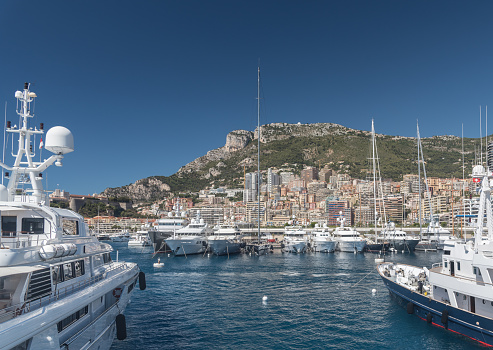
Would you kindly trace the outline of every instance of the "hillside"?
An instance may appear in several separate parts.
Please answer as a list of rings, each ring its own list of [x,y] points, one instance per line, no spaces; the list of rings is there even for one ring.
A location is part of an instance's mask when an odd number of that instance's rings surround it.
[[[306,166],[327,166],[334,170],[348,174],[355,178],[365,178],[368,167],[368,159],[370,155],[370,132],[351,129],[333,123],[301,124],[276,123],[261,126],[260,166],[263,172],[269,168],[292,171],[298,174]],[[133,184],[116,188],[108,188],[102,193],[108,196],[126,196],[136,201],[152,201],[163,198],[170,193],[185,193],[196,192],[202,189],[222,187],[233,188],[243,188],[243,172],[257,171],[257,131],[236,130],[227,135],[225,146],[214,150],[182,167],[179,171],[171,176],[153,176],[137,181]],[[383,135],[377,133],[377,143],[382,177],[400,181],[405,174],[417,173],[417,147],[415,138]],[[454,136],[435,136],[430,138],[422,138],[423,151],[426,163],[427,175],[439,177],[462,177],[461,138]],[[474,158],[474,151],[479,145],[479,139],[464,139],[464,145],[466,165],[466,175]]]

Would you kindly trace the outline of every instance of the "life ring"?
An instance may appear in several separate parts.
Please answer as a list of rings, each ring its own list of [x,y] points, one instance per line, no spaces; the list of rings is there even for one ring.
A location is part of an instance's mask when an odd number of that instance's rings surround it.
[[[113,296],[118,299],[121,297],[122,292],[122,288],[117,287],[117,289],[116,287],[113,291]]]
[[[22,313],[22,309],[20,308],[16,308],[15,311],[15,316],[20,316]]]

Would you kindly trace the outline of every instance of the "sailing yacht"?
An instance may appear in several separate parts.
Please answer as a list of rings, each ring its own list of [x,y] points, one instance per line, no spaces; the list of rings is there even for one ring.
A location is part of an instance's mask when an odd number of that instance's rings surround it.
[[[260,141],[261,137],[260,116],[260,67],[258,67],[257,92],[257,116],[258,121],[257,128],[258,132],[257,139],[257,168],[258,174],[257,179],[257,223],[258,227],[257,236],[257,242],[252,242],[246,245],[246,249],[247,251],[256,255],[264,255],[270,251],[271,246],[261,241],[260,222],[260,215],[261,211],[260,202],[260,186],[261,182],[260,163]]]
[[[43,124],[38,128],[30,125],[32,101],[37,97],[26,82],[23,90],[15,93],[20,108],[17,112],[20,118],[20,126],[13,126],[7,121],[7,132],[18,137],[17,151],[13,167],[0,162],[0,166],[6,170],[9,179],[8,186],[0,185],[1,234],[0,239],[0,348],[9,349],[109,349],[116,335],[118,339],[124,339],[126,335],[125,317],[123,313],[130,300],[131,294],[138,281],[141,289],[145,289],[145,276],[135,263],[112,261],[110,254],[113,250],[110,245],[99,241],[88,233],[82,216],[70,210],[49,207],[49,198],[42,185],[42,172],[53,164],[60,167],[65,154],[74,151],[73,134],[67,129],[58,125],[52,128],[45,135],[45,148],[54,154],[42,162],[34,161],[33,145],[36,137],[44,135]]]

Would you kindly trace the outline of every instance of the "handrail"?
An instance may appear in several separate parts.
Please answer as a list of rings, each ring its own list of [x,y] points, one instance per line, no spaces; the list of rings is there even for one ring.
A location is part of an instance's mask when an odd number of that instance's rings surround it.
[[[25,313],[27,313],[48,305],[62,298],[72,294],[98,282],[107,278],[108,273],[120,270],[125,270],[127,267],[127,263],[123,262],[119,263],[112,262],[111,265],[115,265],[97,275],[79,282],[66,286],[61,289],[55,289],[55,290],[45,294],[36,299],[16,304],[0,310],[0,323]]]

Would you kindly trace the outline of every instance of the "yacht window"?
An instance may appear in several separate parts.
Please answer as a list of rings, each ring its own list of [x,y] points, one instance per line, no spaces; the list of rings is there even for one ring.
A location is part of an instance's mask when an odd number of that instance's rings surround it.
[[[54,284],[56,284],[62,282],[63,282],[63,275],[61,272],[61,266],[59,265],[55,266],[53,266],[52,271],[52,279]]]
[[[63,265],[63,273],[64,281],[70,280],[70,279],[74,278],[74,273],[72,263],[66,263],[64,264]]]
[[[460,270],[460,261],[457,261],[457,270]]]
[[[447,268],[448,266],[448,261],[445,261],[444,263],[444,267]]]
[[[75,322],[84,316],[88,313],[88,306],[85,306],[85,307],[81,309],[75,313],[67,317],[61,321],[57,323],[57,326],[58,332],[61,332]]]
[[[104,264],[106,264],[111,263],[112,261],[110,253],[105,253],[103,254],[103,258]]]
[[[448,250],[444,250],[444,255],[450,255],[451,252]]]
[[[75,277],[77,277],[81,276],[85,274],[84,264],[84,260],[78,260],[78,261],[73,262],[74,266]]]
[[[2,236],[15,236],[17,230],[16,226],[17,222],[17,217],[15,216],[2,216]]]
[[[101,255],[97,255],[93,256],[93,267],[96,268],[102,265],[103,265],[103,260]]]
[[[22,233],[39,234],[43,234],[44,232],[44,218],[22,218]]]
[[[74,220],[63,219],[62,222],[62,226],[64,235],[79,235],[79,230],[78,221]]]

